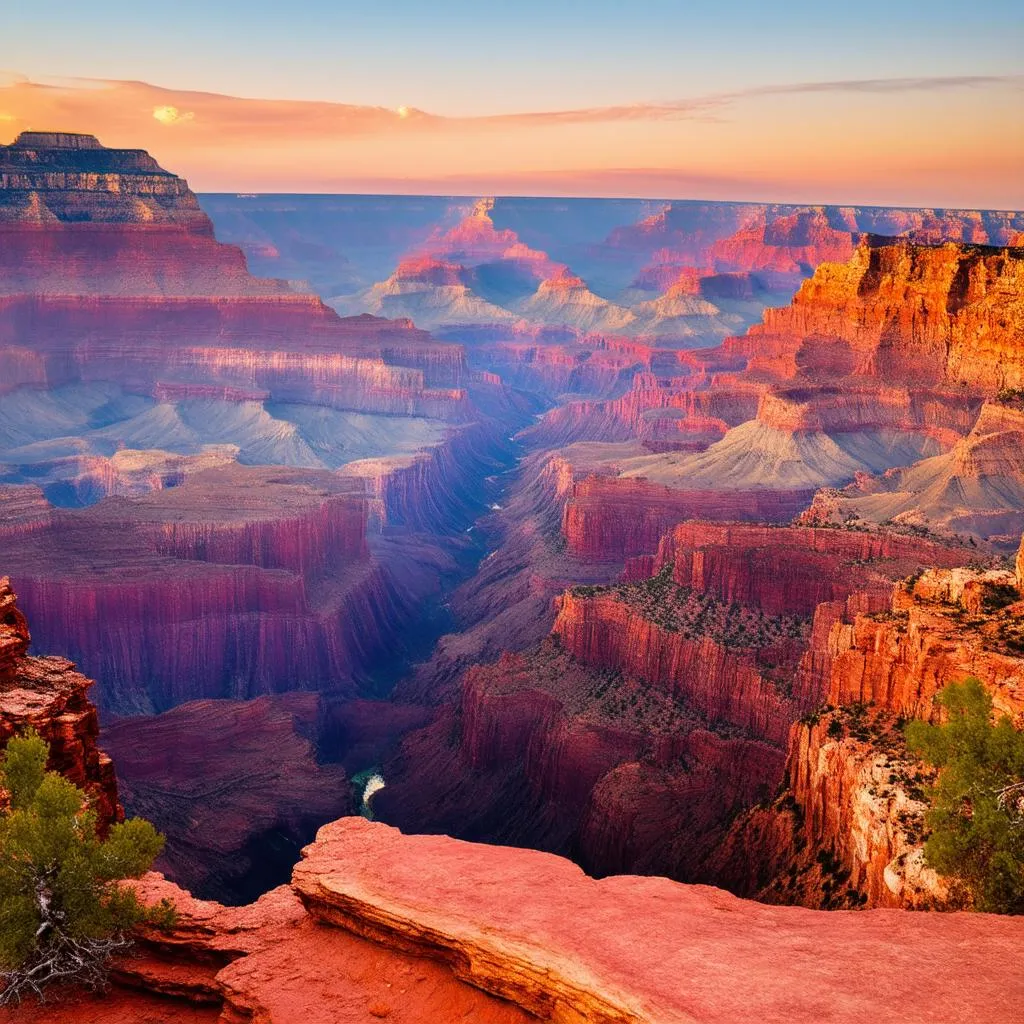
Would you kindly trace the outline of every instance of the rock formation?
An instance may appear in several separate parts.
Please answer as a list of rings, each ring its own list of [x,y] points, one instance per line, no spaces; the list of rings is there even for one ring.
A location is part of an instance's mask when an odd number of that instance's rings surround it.
[[[932,699],[945,685],[974,675],[989,689],[998,714],[1008,714],[1019,726],[1024,720],[1024,607],[1018,599],[1019,578],[1004,570],[931,569],[894,587],[888,607],[873,611],[826,613],[831,624],[813,667],[825,687],[819,698],[825,707],[794,726],[789,741],[786,791],[774,804],[740,818],[710,872],[742,893],[757,893],[761,898],[817,906],[949,906],[966,897],[922,862],[923,805],[920,790],[928,771],[907,752],[900,725],[909,717],[932,719],[938,713]]]
[[[745,902],[715,889],[681,886],[664,879],[613,878],[595,881],[564,860],[541,853],[467,844],[444,837],[406,836],[379,824],[347,818],[323,828],[296,869],[291,888],[276,889],[251,906],[231,909],[197,901],[152,875],[137,886],[144,899],[173,896],[180,913],[173,931],[146,935],[141,956],[119,965],[114,997],[45,1007],[46,1021],[62,1024],[90,1012],[95,1020],[150,1019],[258,1020],[273,1024],[384,1019],[407,1022],[464,1017],[495,1024],[589,1020],[606,1024],[663,1024],[870,1019],[885,1024],[949,1024],[978,1016],[999,1024],[1012,1020],[1021,991],[1013,953],[1023,938],[1019,921],[978,915],[911,915],[893,911],[835,916]],[[166,996],[164,1012],[134,987]],[[851,947],[858,950],[858,970],[851,974],[846,960]],[[16,1019],[43,1020],[28,1007]]]
[[[19,610],[8,578],[0,579],[0,746],[29,729],[34,729],[50,746],[49,769],[59,772],[87,792],[97,813],[100,829],[123,819],[124,813],[118,799],[117,784],[111,759],[97,745],[99,729],[96,709],[86,694],[93,681],[78,673],[72,663],[63,658],[27,656],[30,636],[25,618]]]
[[[500,442],[525,416],[498,380],[469,371],[461,347],[436,342],[409,322],[358,316],[342,320],[315,296],[249,274],[240,250],[220,242],[185,182],[139,151],[106,149],[91,137],[26,133],[0,153],[0,247],[13,261],[0,267],[0,531],[11,546],[10,569],[44,646],[71,656],[102,680],[98,701],[107,712],[152,713],[196,698],[241,697],[298,689],[350,692],[386,652],[397,655],[408,614],[450,574],[467,519],[482,502],[461,497],[476,474],[492,474],[505,456]],[[389,535],[435,529],[447,539],[407,542],[401,553]]]
[[[983,407],[971,431],[949,451],[902,469],[893,469],[880,476],[859,475],[846,489],[820,491],[803,518],[808,521],[880,523],[889,521],[943,534],[985,540],[1004,550],[1015,550],[1024,524],[1024,409],[1016,402],[988,402]]]
[[[845,375],[896,382],[961,385],[995,391],[1021,386],[1024,370],[1019,341],[1022,329],[1021,277],[1024,259],[1019,250],[957,244],[929,246],[879,239],[862,244],[847,263],[825,264],[800,289],[789,308],[767,311],[764,321],[734,345],[750,357],[749,371],[781,377],[832,377]]]

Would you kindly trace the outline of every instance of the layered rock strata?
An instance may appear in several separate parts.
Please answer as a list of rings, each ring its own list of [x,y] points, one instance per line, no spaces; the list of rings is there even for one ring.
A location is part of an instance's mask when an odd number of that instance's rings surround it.
[[[1007,714],[1019,727],[1024,718],[1024,606],[1019,599],[1020,578],[1002,570],[930,570],[893,589],[889,608],[834,618],[816,667],[827,683],[824,709],[795,724],[789,740],[786,789],[779,801],[739,819],[711,871],[738,890],[772,900],[829,906],[853,905],[919,907],[958,905],[968,899],[954,880],[939,878],[922,857],[924,803],[921,788],[930,779],[926,768],[907,752],[901,728],[907,718],[937,719],[934,696],[947,684],[972,676],[980,679],[992,696],[997,714]]]
[[[49,769],[59,772],[87,792],[98,817],[99,828],[105,829],[125,816],[119,801],[117,783],[111,758],[98,747],[99,726],[96,709],[86,694],[94,682],[76,671],[72,663],[60,657],[32,657],[27,654],[30,638],[26,620],[19,609],[8,578],[0,579],[0,746],[29,729],[35,730],[50,745]]]

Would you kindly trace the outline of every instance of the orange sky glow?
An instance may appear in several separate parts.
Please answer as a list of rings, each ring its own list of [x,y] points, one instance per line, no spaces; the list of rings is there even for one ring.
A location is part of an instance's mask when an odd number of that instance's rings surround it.
[[[91,132],[108,146],[146,148],[167,168],[187,177],[196,191],[335,192],[685,197],[842,203],[1017,208],[1024,206],[1023,80],[1019,75],[815,82],[692,97],[669,103],[451,117],[406,105],[392,108],[313,101],[257,99],[162,88],[143,82],[76,80],[36,81],[10,74],[0,81],[0,141],[7,142],[25,129]]]

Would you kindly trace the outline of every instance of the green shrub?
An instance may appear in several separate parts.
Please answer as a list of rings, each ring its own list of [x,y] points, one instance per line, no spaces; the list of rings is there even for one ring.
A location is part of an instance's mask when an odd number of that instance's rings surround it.
[[[19,1001],[30,992],[42,999],[53,982],[83,984],[95,989],[105,984],[108,957],[130,945],[129,929],[142,922],[168,923],[174,913],[168,904],[146,909],[120,880],[140,876],[150,868],[164,841],[149,822],[137,818],[113,826],[104,840],[97,833],[97,817],[82,791],[58,773],[46,770],[48,746],[34,731],[10,741],[0,761],[0,784],[7,792],[10,805],[0,813],[0,969],[0,1006]]]
[[[1024,737],[1005,716],[992,725],[992,699],[978,680],[970,677],[961,683],[950,684],[936,698],[948,714],[948,722],[935,726],[918,720],[907,724],[906,733],[909,748],[939,770],[937,782],[925,793],[931,806],[925,821],[932,832],[925,845],[926,861],[941,874],[961,878],[973,896],[974,905],[981,910],[1004,913],[1024,913]]]

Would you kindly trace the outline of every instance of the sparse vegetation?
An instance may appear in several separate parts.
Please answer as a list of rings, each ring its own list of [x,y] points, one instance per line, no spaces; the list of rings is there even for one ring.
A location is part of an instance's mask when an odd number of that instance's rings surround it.
[[[49,747],[36,733],[10,740],[0,763],[0,782],[10,803],[0,814],[0,996],[0,1006],[19,1002],[30,993],[42,1000],[53,983],[80,984],[96,990],[106,984],[108,958],[131,945],[130,929],[141,922],[170,923],[174,911],[168,904],[147,909],[121,881],[147,872],[163,845],[163,839],[148,821],[137,819],[114,825],[104,839],[97,834],[97,816],[83,792],[58,773],[45,770]]]
[[[1020,599],[1020,595],[1017,588],[1010,584],[990,583],[985,588],[982,599],[982,607],[985,612],[991,613],[999,611]]]
[[[673,565],[669,564],[653,577],[642,581],[605,587],[579,586],[572,589],[573,596],[588,598],[603,594],[608,594],[638,609],[643,616],[665,631],[682,634],[685,639],[709,638],[727,649],[764,650],[787,640],[805,640],[811,625],[808,618],[792,615],[771,616],[758,609],[732,602],[720,601],[710,594],[678,585],[673,578]]]
[[[971,892],[976,909],[1004,913],[1024,913],[1024,736],[1005,715],[992,724],[992,698],[977,679],[971,678],[949,685],[935,698],[947,713],[948,721],[937,726],[915,720],[907,726],[908,746],[939,771],[936,783],[925,793],[931,805],[925,821],[932,832],[925,845],[925,858],[939,873],[960,878]]]
[[[1024,405],[1024,388],[1016,388],[1004,387],[996,394],[996,401],[1001,404],[1008,405]]]

